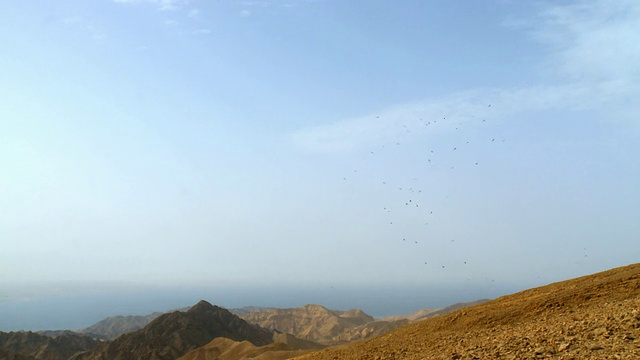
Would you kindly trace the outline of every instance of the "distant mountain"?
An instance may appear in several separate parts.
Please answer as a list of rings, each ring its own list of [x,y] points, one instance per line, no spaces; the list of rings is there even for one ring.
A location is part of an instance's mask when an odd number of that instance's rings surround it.
[[[448,313],[465,307],[477,305],[486,302],[490,299],[481,299],[475,301],[458,303],[448,306],[444,308],[426,308],[420,309],[412,313],[404,315],[399,315],[387,316],[379,319],[385,321],[393,321],[405,319],[409,320],[411,322],[417,321],[431,317]]]
[[[417,321],[428,318],[449,313],[453,311],[461,309],[466,307],[478,305],[489,301],[489,299],[480,299],[475,301],[469,302],[458,303],[448,306],[444,308],[429,312],[421,316],[417,316],[413,321]]]
[[[299,338],[317,342],[324,345],[333,345],[346,342],[351,340],[344,339],[344,334],[358,327],[376,321],[373,317],[365,313],[361,310],[355,309],[344,311],[331,310],[319,305],[307,305],[298,308],[280,309],[276,309],[265,311],[254,312],[242,317],[247,321],[267,329],[292,334]]]
[[[32,332],[10,332],[8,333],[0,332],[0,359],[32,359],[55,360],[66,360],[75,354],[89,350],[99,346],[101,342],[92,338],[67,331],[65,331],[55,336],[48,336]]]
[[[128,316],[117,316],[105,318],[97,323],[86,328],[77,331],[94,337],[98,336],[101,338],[108,340],[112,340],[123,334],[138,330],[149,324],[149,323],[164,313],[159,312],[155,312],[149,315],[139,316],[130,315]]]
[[[201,301],[186,312],[177,311],[159,316],[143,328],[134,332],[122,335],[111,342],[103,344],[92,350],[73,357],[74,360],[128,360],[140,359],[173,360],[192,350],[196,349],[219,337],[225,337],[235,341],[248,341],[257,346],[267,345],[273,342],[272,333],[255,325],[251,325],[225,309],[211,304],[205,301]]]
[[[277,309],[278,308],[269,307],[247,306],[240,308],[229,308],[228,310],[235,315],[239,316],[240,317],[245,316],[251,313],[261,311],[265,311]]]
[[[98,339],[113,340],[121,335],[141,329],[147,325],[153,320],[163,314],[163,312],[156,312],[146,315],[138,315],[116,316],[106,318],[88,327],[75,331]],[[256,311],[262,311],[274,309],[269,307],[245,306],[247,307],[228,309],[231,313],[240,317]],[[39,333],[50,336],[60,331],[47,331]],[[178,309],[176,311],[187,311],[189,307]]]
[[[398,315],[386,316],[379,319],[385,321],[393,321],[405,319],[412,322],[418,319],[424,318],[428,315],[443,309],[441,308],[423,308],[409,314],[402,315]]]

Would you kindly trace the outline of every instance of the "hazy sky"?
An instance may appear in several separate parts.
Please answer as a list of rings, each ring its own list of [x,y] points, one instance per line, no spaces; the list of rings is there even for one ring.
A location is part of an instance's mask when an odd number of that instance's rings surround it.
[[[0,6],[0,204],[0,294],[5,301],[18,296],[8,290],[19,286],[35,289],[53,284],[108,283],[198,286],[240,284],[244,286],[279,284],[329,287],[406,285],[415,286],[518,284],[524,288],[637,262],[640,257],[640,7],[638,1],[525,2],[521,1],[323,1],[71,0],[67,1],[4,1]]]

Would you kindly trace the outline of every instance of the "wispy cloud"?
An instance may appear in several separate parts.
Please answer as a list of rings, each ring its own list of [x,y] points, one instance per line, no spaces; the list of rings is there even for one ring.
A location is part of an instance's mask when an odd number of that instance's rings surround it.
[[[354,118],[340,120],[327,125],[303,129],[292,134],[292,140],[298,146],[309,151],[326,152],[341,151],[395,138],[409,131],[416,133],[430,131],[425,122],[436,120],[458,123],[489,116],[500,119],[522,112],[559,108],[573,110],[605,110],[619,120],[636,121],[640,106],[634,99],[640,98],[640,69],[637,65],[640,58],[640,43],[637,38],[640,33],[640,3],[629,1],[623,2],[594,1],[571,6],[550,6],[540,10],[535,19],[537,25],[532,21],[510,21],[510,25],[525,26],[533,37],[551,49],[547,60],[553,75],[546,83],[525,87],[482,89],[474,89],[436,99],[431,99],[416,103],[402,104]]]
[[[213,32],[209,29],[197,29],[192,32],[192,34],[197,35],[207,35],[212,33]]]
[[[540,12],[536,20],[542,22],[544,26],[532,28],[532,34],[538,40],[551,46],[555,51],[552,58],[561,74],[576,79],[603,80],[626,78],[630,75],[636,76],[640,75],[640,69],[636,64],[640,56],[640,44],[638,37],[640,26],[640,4],[636,1],[592,1],[566,6],[551,6]]]
[[[163,11],[172,10],[177,10],[182,8],[187,5],[188,5],[189,1],[187,0],[113,0],[114,2],[119,3],[132,4],[136,4],[145,3],[153,5],[159,10]]]

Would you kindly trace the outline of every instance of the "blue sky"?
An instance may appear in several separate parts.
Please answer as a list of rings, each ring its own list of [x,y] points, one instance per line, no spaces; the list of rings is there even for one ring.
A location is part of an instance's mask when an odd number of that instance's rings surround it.
[[[69,284],[138,284],[142,286],[276,285],[440,287],[444,284],[475,287],[525,288],[636,262],[640,257],[640,186],[640,107],[640,7],[635,1],[536,2],[366,1],[261,1],[94,0],[47,2],[7,2],[2,5],[0,69],[0,280],[3,301],[21,299]]]

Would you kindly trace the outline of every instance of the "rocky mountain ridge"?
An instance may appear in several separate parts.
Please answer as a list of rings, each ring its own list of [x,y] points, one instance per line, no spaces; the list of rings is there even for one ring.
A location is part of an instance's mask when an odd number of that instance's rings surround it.
[[[142,329],[121,336],[110,342],[104,343],[90,351],[74,356],[73,360],[86,360],[111,359],[116,360],[141,359],[174,360],[188,352],[205,345],[216,338],[223,337],[237,341],[248,341],[257,346],[267,345],[273,342],[271,332],[249,324],[227,310],[204,301],[201,301],[185,312],[177,311],[159,316]]]
[[[102,343],[92,338],[70,332],[63,332],[55,336],[48,336],[32,332],[21,332],[0,332],[0,359],[34,359],[57,360],[65,360],[78,353],[94,348]]]

